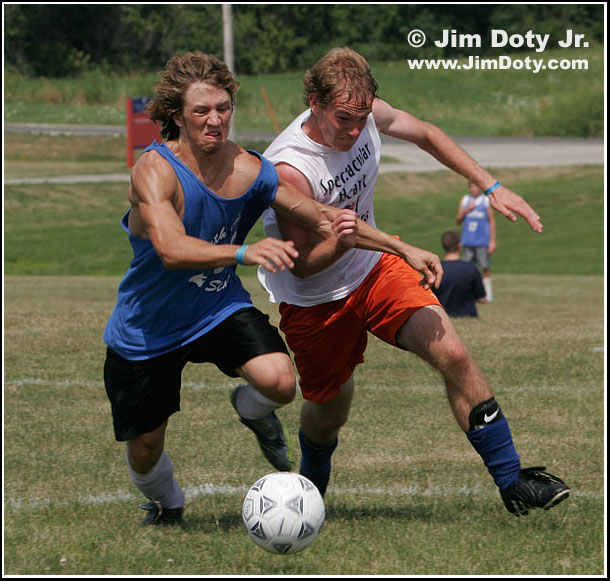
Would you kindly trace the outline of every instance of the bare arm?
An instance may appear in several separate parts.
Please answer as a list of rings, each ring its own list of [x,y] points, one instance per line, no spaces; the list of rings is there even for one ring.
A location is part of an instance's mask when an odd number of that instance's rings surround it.
[[[180,215],[183,207],[181,192],[177,177],[166,161],[158,155],[152,152],[140,158],[132,171],[132,178],[129,196],[131,205],[130,220],[130,229],[133,235],[149,238],[166,269],[189,269],[193,270],[235,265],[238,245],[226,244],[215,244],[187,235]],[[272,238],[267,238],[249,246],[244,259],[245,264],[252,265],[259,264],[274,273],[278,269],[291,268],[298,253],[291,242],[286,242]]]
[[[317,207],[324,217],[329,227],[334,220],[336,215],[340,210],[319,204],[313,200],[313,194],[309,182],[304,175],[293,167],[286,164],[279,164],[276,168],[284,186],[279,188],[276,197],[276,202],[272,205],[276,211],[279,229],[283,240],[293,240],[299,253],[292,271],[295,276],[303,278],[319,272],[340,258],[353,245],[345,246],[342,242],[342,238],[332,235],[321,234],[301,223],[295,222],[294,211],[291,216],[284,207],[278,207],[278,203],[285,206],[291,204],[282,196],[289,192],[292,197],[296,195],[295,190],[304,198]],[[301,207],[305,200],[298,198]]]
[[[467,207],[463,208],[462,205],[462,201],[460,201],[460,203],[458,207],[458,211],[456,217],[456,223],[459,225],[463,222],[467,214],[475,208],[475,206],[474,202],[471,202]]]
[[[426,251],[407,244],[392,236],[358,219],[353,211],[339,209],[321,204],[311,198],[312,193],[308,182],[304,176],[292,167],[283,164],[278,167],[278,174],[283,177],[287,176],[309,192],[308,197],[290,183],[286,181],[281,184],[273,206],[277,213],[282,236],[293,240],[299,253],[293,272],[296,276],[304,278],[322,270],[343,255],[348,249],[356,247],[362,249],[385,252],[402,257],[414,268],[423,274],[426,288],[439,285],[442,278],[442,268],[439,257]],[[308,224],[302,221],[301,212],[309,213]]]
[[[373,113],[379,130],[385,134],[414,143],[423,150],[427,152],[447,167],[476,184],[484,191],[498,181],[483,168],[464,150],[439,128],[431,124],[424,122],[401,110],[395,109],[385,102],[376,98],[373,104]],[[532,230],[538,233],[542,232],[543,227],[539,217],[533,209],[521,196],[504,186],[500,186],[489,196],[492,207],[513,222],[517,220],[516,213],[526,219]]]
[[[385,251],[393,249],[392,237],[374,229],[357,219],[355,213],[322,204],[314,200],[310,184],[301,172],[286,164],[278,164],[277,170],[281,180],[273,207],[276,211],[280,234],[284,240],[293,240],[299,253],[293,272],[297,277],[304,278],[321,271],[337,260],[349,249],[356,247],[372,250]]]
[[[356,247],[359,248],[380,251],[399,256],[405,260],[408,264],[423,275],[422,286],[427,289],[433,287],[438,288],[442,280],[443,271],[440,259],[437,255],[422,249],[410,245],[382,231],[372,227],[365,222],[357,219],[357,238]],[[350,239],[346,237],[344,244]]]

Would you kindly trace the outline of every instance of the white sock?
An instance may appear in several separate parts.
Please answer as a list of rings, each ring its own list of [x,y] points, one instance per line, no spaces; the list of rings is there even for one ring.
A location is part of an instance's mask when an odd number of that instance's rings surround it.
[[[247,384],[240,387],[236,393],[235,406],[238,413],[242,418],[252,420],[261,419],[273,411],[280,408],[285,404],[276,402],[268,398],[262,394],[251,385]]]
[[[184,493],[173,476],[173,464],[164,450],[157,464],[151,470],[146,473],[138,473],[133,470],[127,457],[128,466],[131,479],[134,484],[147,498],[159,501],[162,507],[169,509],[183,507],[185,503],[185,497]]]
[[[483,283],[486,293],[486,300],[489,302],[493,301],[493,293],[492,282],[491,277],[487,277],[483,278]]]

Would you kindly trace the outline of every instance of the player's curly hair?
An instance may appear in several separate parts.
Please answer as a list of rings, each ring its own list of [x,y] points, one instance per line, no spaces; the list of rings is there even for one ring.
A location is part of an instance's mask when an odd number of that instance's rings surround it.
[[[373,98],[377,96],[378,85],[373,76],[369,65],[365,58],[351,49],[345,48],[334,48],[324,56],[310,69],[305,73],[303,100],[306,106],[310,106],[310,97],[313,96],[317,104],[323,108],[332,102],[334,98],[340,94],[346,93],[349,100],[356,99],[359,105],[363,106]]]
[[[157,75],[161,78],[153,87],[154,96],[147,106],[146,110],[151,120],[161,124],[161,136],[168,140],[178,139],[179,133],[179,127],[175,124],[173,117],[181,112],[183,107],[183,96],[190,85],[197,82],[204,82],[226,90],[230,94],[232,106],[235,101],[235,95],[239,88],[239,83],[226,65],[214,56],[200,51],[194,51],[183,55],[177,54],[168,61],[165,69]]]

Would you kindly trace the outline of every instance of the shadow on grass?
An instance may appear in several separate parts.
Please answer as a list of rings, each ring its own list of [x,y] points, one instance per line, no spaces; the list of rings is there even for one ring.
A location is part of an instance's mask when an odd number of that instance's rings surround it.
[[[372,503],[355,505],[343,503],[328,503],[326,518],[328,522],[335,520],[356,521],[364,519],[373,520],[389,520],[409,522],[426,522],[430,523],[439,522],[446,523],[463,521],[465,513],[471,513],[477,506],[473,499],[455,500],[440,499],[432,502],[428,500],[424,503],[419,503],[406,499],[403,505],[397,506],[393,498],[393,504]]]
[[[180,528],[185,531],[190,532],[195,532],[198,534],[204,534],[218,532],[230,532],[244,527],[241,515],[241,512],[237,513],[228,513],[217,516],[208,513],[204,514],[189,514],[185,512],[184,521]]]
[[[410,522],[439,523],[463,522],[465,514],[474,514],[482,510],[479,503],[472,499],[468,498],[461,500],[448,500],[440,499],[434,502],[414,503],[407,500],[403,506],[387,505],[380,503],[374,503],[353,505],[342,502],[338,503],[333,501],[327,503],[326,510],[326,520],[328,524],[339,521],[384,520],[390,520],[406,523]],[[206,514],[191,514],[185,513],[184,522],[181,527],[183,531],[200,533],[227,532],[243,528],[241,513],[228,512],[220,515]]]

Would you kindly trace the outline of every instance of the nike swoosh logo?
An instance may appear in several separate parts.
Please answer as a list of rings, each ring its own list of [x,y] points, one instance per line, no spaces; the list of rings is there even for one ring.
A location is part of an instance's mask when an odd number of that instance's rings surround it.
[[[499,410],[497,409],[494,413],[489,416],[486,413],[484,416],[484,422],[487,423],[491,422],[497,415]]]

